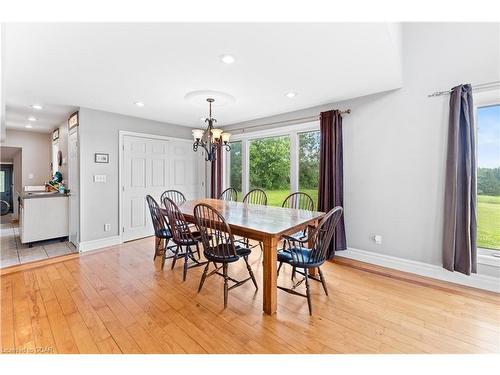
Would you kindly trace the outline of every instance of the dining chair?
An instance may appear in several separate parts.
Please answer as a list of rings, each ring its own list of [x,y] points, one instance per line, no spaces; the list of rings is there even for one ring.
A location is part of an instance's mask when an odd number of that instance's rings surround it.
[[[251,190],[245,195],[243,199],[243,203],[263,205],[267,205],[267,196],[265,192],[261,189],[256,188]],[[241,238],[243,239],[238,240],[238,242],[242,241],[245,245],[246,247],[250,247],[249,239],[247,238]],[[263,250],[263,246],[262,242],[259,242],[259,244],[261,251]],[[250,248],[256,247],[256,245],[255,245]]]
[[[283,202],[282,205],[283,208],[301,209],[301,210],[314,211],[314,202],[310,195],[306,193],[302,192],[296,192],[287,196]],[[307,228],[306,228],[291,235],[283,236],[283,250],[286,250],[287,244],[289,248],[296,243],[300,243],[301,246],[308,242]]]
[[[186,202],[186,198],[183,193],[177,190],[168,190],[164,192],[163,192],[160,198],[160,200],[163,204],[165,198],[167,198],[167,197],[176,203],[176,205],[180,205]]]
[[[206,204],[199,204],[194,207],[194,213],[195,221],[200,232],[205,257],[208,261],[206,265],[199,284],[198,293],[202,290],[206,278],[216,274],[224,278],[224,308],[227,308],[228,292],[231,290],[242,285],[251,279],[256,289],[258,288],[254,274],[248,261],[248,258],[251,253],[251,248],[237,246],[229,226],[223,217],[217,210]],[[246,265],[249,277],[241,281],[236,280],[228,275],[228,264],[239,261],[242,257]],[[210,262],[214,263],[215,269],[208,274]],[[229,287],[229,281],[235,283]]]
[[[231,187],[224,190],[219,197],[220,200],[231,201],[237,201],[237,190]]]
[[[334,251],[330,249],[330,244],[332,240],[336,226],[341,218],[343,211],[342,207],[338,206],[328,212],[321,221],[312,235],[313,245],[311,249],[293,246],[285,251],[279,251],[277,256],[280,264],[286,263],[298,270],[296,272],[304,276],[304,278],[295,284],[291,289],[279,286],[278,288],[289,293],[301,296],[307,298],[309,313],[312,316],[312,306],[309,279],[321,282],[326,295],[328,296],[328,292],[325,279],[320,267],[326,260],[331,259],[334,255]],[[305,280],[306,288],[306,294],[302,294],[296,291],[296,287]],[[311,268],[318,268],[319,277],[314,276],[309,273]]]
[[[176,263],[177,259],[184,259],[183,272],[183,281],[185,281],[188,269],[204,265],[207,262],[199,262],[200,256],[199,244],[201,240],[201,237],[199,232],[191,230],[183,214],[179,209],[177,205],[172,199],[165,197],[163,203],[166,210],[172,236],[172,240],[177,246],[171,267],[172,270]],[[195,252],[198,255],[198,261],[194,256]],[[191,247],[196,247],[194,252]],[[191,264],[189,264],[189,260],[192,260]],[[162,270],[164,264],[162,262]],[[181,250],[184,246],[184,251]]]
[[[155,235],[155,252],[153,260],[155,260],[157,256],[162,255],[163,257],[163,263],[165,258],[170,258],[174,255],[167,257],[166,255],[167,251],[173,247],[168,247],[168,243],[172,238],[171,232],[167,221],[165,217],[161,212],[161,209],[156,201],[151,195],[147,195],[146,199],[149,209],[151,217]],[[165,242],[163,249],[159,248],[162,241],[166,241]]]
[[[261,189],[252,189],[245,195],[243,199],[243,203],[256,204],[263,205],[267,205],[267,196],[265,192]]]

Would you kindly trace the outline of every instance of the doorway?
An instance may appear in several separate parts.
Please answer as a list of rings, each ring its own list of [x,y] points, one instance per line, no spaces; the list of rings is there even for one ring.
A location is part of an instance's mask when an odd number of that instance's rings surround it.
[[[0,190],[1,210],[0,212],[2,216],[13,212],[13,186],[12,173],[13,169],[12,164],[0,164]]]

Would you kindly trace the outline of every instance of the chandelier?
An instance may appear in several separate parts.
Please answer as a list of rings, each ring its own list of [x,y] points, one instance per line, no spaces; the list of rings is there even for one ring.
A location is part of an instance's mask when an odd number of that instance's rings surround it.
[[[208,98],[206,99],[209,104],[209,117],[205,119],[205,122],[209,124],[206,130],[198,129],[194,129],[192,133],[194,140],[193,147],[193,151],[196,152],[200,146],[205,149],[207,155],[205,161],[212,161],[216,160],[216,153],[218,148],[223,148],[227,151],[230,151],[229,139],[231,134],[223,131],[222,129],[214,128],[214,124],[218,121],[214,118],[212,118],[212,103],[216,100],[212,98]]]

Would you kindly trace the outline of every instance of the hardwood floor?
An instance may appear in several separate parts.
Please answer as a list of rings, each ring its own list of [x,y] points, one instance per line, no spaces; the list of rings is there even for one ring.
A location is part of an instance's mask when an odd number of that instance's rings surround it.
[[[196,292],[203,268],[189,269],[186,283],[182,281],[182,265],[178,264],[172,271],[167,263],[164,271],[160,271],[160,259],[153,263],[153,238],[148,238],[97,252],[3,275],[1,279],[1,346],[3,352],[102,353],[479,353],[500,352],[500,297],[495,294],[467,289],[426,286],[373,272],[367,272],[344,262],[324,264],[323,270],[327,279],[330,296],[325,296],[319,283],[313,283],[313,316],[309,317],[306,299],[278,291],[278,313],[270,317],[262,313],[262,293],[248,283],[229,292],[228,308],[223,311],[223,284],[221,278],[213,277],[207,280],[201,293]],[[262,283],[262,254],[256,247],[250,259],[260,287]],[[229,272],[235,278],[246,277],[246,269],[243,263],[230,265]],[[284,267],[278,281],[278,285],[289,285],[290,269]]]

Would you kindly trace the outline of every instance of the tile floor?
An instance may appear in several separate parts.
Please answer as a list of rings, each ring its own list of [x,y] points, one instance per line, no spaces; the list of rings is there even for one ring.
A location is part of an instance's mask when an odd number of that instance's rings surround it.
[[[0,268],[39,260],[77,252],[73,244],[67,241],[61,242],[59,239],[53,240],[42,241],[34,243],[32,249],[26,244],[21,244],[17,224],[12,224],[10,215],[1,216],[0,229]]]

